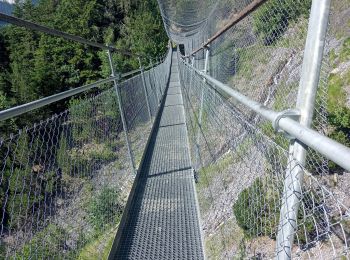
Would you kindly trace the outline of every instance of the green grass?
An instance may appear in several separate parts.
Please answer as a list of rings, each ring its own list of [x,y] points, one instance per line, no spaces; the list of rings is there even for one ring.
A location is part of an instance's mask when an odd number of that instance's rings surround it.
[[[328,94],[328,109],[331,113],[340,106],[344,106],[346,102],[346,94],[343,88],[350,85],[350,69],[344,75],[332,74],[329,79]],[[330,56],[330,61],[334,68],[338,64],[350,60],[350,37],[343,41],[343,44],[338,55],[332,49]]]
[[[209,236],[205,239],[205,244],[206,252],[208,259],[222,259],[224,254],[228,249],[232,247],[232,245],[236,246],[238,250],[238,254],[244,255],[244,250],[241,249],[241,243],[244,238],[244,234],[241,228],[237,225],[235,220],[232,218],[227,220],[219,227],[213,235]]]
[[[350,86],[350,69],[349,69],[341,74],[333,74],[329,77],[328,90],[328,98],[327,103],[328,117],[331,129],[329,136],[339,142],[347,146],[350,146],[350,109],[346,106],[347,98],[347,94],[344,88]],[[350,59],[350,37],[344,41],[342,46],[338,55],[333,52],[330,57],[334,68],[340,63],[346,61]],[[330,164],[330,171],[336,171],[339,167],[332,162]]]
[[[207,193],[206,190],[210,185],[214,179],[219,177],[225,182],[226,176],[228,175],[224,173],[233,162],[233,153],[228,153],[224,155],[224,156],[214,163],[208,166],[201,168],[199,172],[199,181],[196,186],[201,213],[204,214],[211,208],[212,202]]]
[[[232,153],[227,153],[221,158],[213,164],[210,165],[202,168],[199,172],[200,177],[200,181],[197,185],[197,188],[200,189],[208,187],[208,186],[216,176],[221,175],[223,171],[224,171],[233,163],[234,159]]]
[[[108,259],[109,254],[112,247],[116,231],[116,229],[112,229],[103,234],[96,239],[85,245],[81,250],[79,255],[76,259],[83,260],[104,259]],[[102,248],[102,250],[98,249]]]
[[[66,137],[62,135],[60,141],[59,149],[57,151],[57,158],[58,166],[62,169],[64,174],[69,175],[78,175],[81,177],[89,176],[91,173],[92,166],[100,162],[105,163],[113,161],[117,159],[116,151],[114,151],[115,147],[111,144],[107,143],[98,143],[93,141],[89,143],[85,143],[83,147],[76,147],[69,149],[68,142]]]
[[[119,201],[120,201],[119,197],[119,193],[113,188],[107,187],[109,186],[104,186],[98,195],[94,196],[89,202],[87,207],[89,219],[89,221],[98,233],[99,232],[102,231],[107,227],[115,223],[119,223],[121,216],[123,207]]]
[[[273,105],[274,110],[279,111],[281,111],[290,108],[290,98],[287,94],[297,90],[299,85],[298,82],[295,82],[287,85],[286,82],[280,82],[276,90],[276,92],[274,96]]]
[[[254,30],[260,37],[263,41],[265,45],[270,45],[275,43],[279,39],[283,36],[289,25],[291,25],[301,17],[307,17],[311,6],[311,0],[307,0],[298,2],[291,0],[271,0],[263,6],[256,11],[253,15],[253,26]]]
[[[252,185],[241,192],[233,207],[233,211],[237,220],[238,225],[244,230],[244,233],[247,238],[251,238],[259,236],[268,236],[272,238],[275,238],[275,232],[279,217],[277,208],[279,199],[279,193],[273,188],[273,184],[269,181],[258,179],[257,178]]]
[[[339,54],[340,63],[341,62],[345,62],[350,60],[350,37],[346,39],[345,39],[343,43],[343,45]]]
[[[237,74],[235,76],[239,78],[242,78],[246,80],[251,80],[254,78],[258,67],[259,69],[259,65],[263,66],[265,64],[269,62],[269,58],[274,48],[275,47],[270,47],[259,44],[256,44],[243,49],[237,49],[237,53],[239,57]]]
[[[270,122],[265,122],[260,125],[260,128],[264,134],[270,138],[277,144],[283,148],[287,150],[289,145],[289,141],[288,140],[284,135],[280,133],[276,133],[272,126]]]
[[[236,148],[234,152],[234,160],[240,160],[240,158],[245,156],[245,155],[249,149],[253,144],[253,140],[249,138],[245,138]]]
[[[275,45],[278,47],[291,48],[295,48],[299,49],[304,47],[306,41],[308,26],[308,19],[305,17],[299,17],[298,20],[294,21],[291,22],[288,27],[294,29],[294,32],[287,36],[283,36],[279,39],[276,41]]]
[[[347,85],[350,84],[350,69],[344,76],[336,75],[331,75],[329,80],[328,97],[329,97],[328,102],[328,108],[330,112],[334,112],[339,106],[343,106],[346,102],[346,94],[343,88]]]
[[[46,228],[39,232],[28,242],[23,246],[22,250],[16,254],[16,259],[60,259],[63,253],[65,242],[65,238],[67,234],[65,230],[53,224],[49,224]]]

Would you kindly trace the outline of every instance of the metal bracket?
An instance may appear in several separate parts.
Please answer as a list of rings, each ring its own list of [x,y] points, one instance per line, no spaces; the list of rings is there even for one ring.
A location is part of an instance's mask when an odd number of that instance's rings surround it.
[[[279,123],[280,119],[285,118],[289,118],[295,121],[298,121],[300,117],[300,111],[295,109],[287,109],[278,113],[278,114],[272,123],[273,128],[276,134],[277,133],[282,133],[286,136],[285,137],[291,140],[295,138],[279,128]]]

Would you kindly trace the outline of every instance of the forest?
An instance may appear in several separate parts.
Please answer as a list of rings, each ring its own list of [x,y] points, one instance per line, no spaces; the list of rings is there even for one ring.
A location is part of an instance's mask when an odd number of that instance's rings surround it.
[[[3,160],[0,184],[0,213],[1,221],[0,260],[2,252],[20,258],[68,258],[91,259],[91,251],[95,254],[93,258],[107,256],[123,211],[132,181],[131,170],[126,153],[126,149],[114,88],[92,90],[70,100],[65,100],[1,123],[0,156]],[[23,28],[0,23],[0,111],[9,108],[94,82],[111,74],[106,52],[94,48]],[[94,41],[104,43],[142,56],[141,63],[146,66],[166,54],[168,41],[156,0],[16,0],[15,4],[7,7],[15,16]],[[259,64],[272,66],[275,61],[267,58],[284,54],[288,48],[294,56],[302,51],[303,39],[292,39],[289,34],[304,25],[312,1],[300,1],[300,6],[291,0],[270,0],[265,7],[255,12],[250,22],[252,31],[256,34],[256,42],[247,48],[237,50],[234,58],[230,58],[234,49],[227,48],[226,43],[232,46],[233,38],[222,42],[224,49],[218,56],[220,62],[228,62],[223,67],[231,68],[226,75],[229,84],[245,87],[251,76],[262,77],[264,72]],[[231,209],[244,238],[255,238],[265,236],[275,239],[274,229],[277,224],[279,211],[269,212],[265,208],[278,209],[279,193],[270,192],[274,187],[258,177],[250,186],[241,190]],[[326,84],[327,94],[323,104],[327,121],[325,134],[343,144],[350,146],[350,109],[348,105],[346,88],[350,81],[349,68],[342,74],[336,69],[349,60],[350,41],[348,35],[342,35],[339,40],[338,51],[329,50],[329,63],[333,70]],[[139,86],[134,82],[124,85],[124,96],[130,98],[126,104],[129,109],[127,116],[132,149],[136,163],[140,162],[150,129],[151,116],[148,117],[145,104],[140,104],[143,96],[140,77]],[[209,199],[200,193],[207,187],[203,183],[203,175],[210,174],[210,178],[222,178],[221,172],[226,171],[229,177],[233,171],[229,166],[234,164],[228,155],[214,164],[201,169],[201,181],[198,185],[199,201],[208,206]],[[136,57],[114,53],[113,58],[118,74],[139,68],[139,62]],[[315,239],[316,230],[312,222],[306,221],[303,230],[297,233],[301,245]],[[261,125],[262,132],[282,148],[288,149],[288,140],[281,141],[270,125]],[[283,109],[289,96],[277,92],[273,107],[277,112]],[[344,170],[330,161],[326,168],[336,176]],[[213,243],[213,252],[218,250],[216,232],[209,236],[208,243]],[[245,141],[236,148],[238,152],[246,152],[250,143]],[[261,216],[253,226],[249,221],[251,214]],[[283,171],[269,166],[265,169],[268,174]],[[157,84],[150,79],[150,71],[146,71],[150,89]],[[310,196],[305,196],[303,203],[310,204]],[[275,151],[266,149],[265,153],[273,155]],[[271,20],[271,10],[275,10],[275,14]],[[201,213],[210,213],[209,207]],[[316,165],[310,170],[317,172]],[[259,232],[261,226],[268,227]],[[282,92],[285,86],[280,83]],[[293,6],[293,13],[288,7]],[[235,70],[231,69],[235,62]]]
[[[8,120],[0,122],[0,153],[2,168],[0,174],[0,260],[4,255],[14,259],[59,259],[66,258],[95,259],[107,256],[126,200],[132,178],[130,166],[125,159],[126,153],[115,90],[110,83],[100,87]],[[118,74],[140,68],[137,56],[141,56],[141,65],[146,66],[163,58],[168,49],[168,41],[156,0],[17,0],[14,5],[0,2],[6,9],[1,10],[20,18],[130,52],[131,56],[115,53],[111,54]],[[85,85],[110,76],[111,72],[106,51],[20,27],[0,23],[0,111]],[[134,84],[136,80],[120,84],[124,105],[133,103],[143,93],[140,84]],[[145,127],[134,131],[142,136],[131,135],[135,156],[140,156],[150,129]],[[134,105],[133,114],[129,112],[129,131],[132,124],[138,127],[150,119],[143,119],[143,110]],[[146,70],[145,74],[150,89],[150,72]],[[142,82],[138,73],[137,81]],[[69,213],[75,207],[74,214]]]
[[[0,110],[26,103],[92,82],[110,75],[109,65],[106,53],[94,48],[23,28],[10,25],[0,26]],[[155,59],[165,53],[167,49],[167,39],[156,0],[143,1],[139,0],[78,0],[74,1],[66,0],[41,0],[36,3],[30,0],[22,1],[17,0],[13,8],[13,15],[31,21],[94,41],[112,45],[135,54],[145,55]],[[0,123],[0,131],[5,136],[33,122],[33,118],[37,121],[47,118],[51,114],[58,113],[67,108],[68,101],[49,106],[43,110],[32,112],[4,123]],[[115,53],[113,57],[119,73],[126,72],[139,67],[138,59]],[[148,66],[149,60],[143,59],[143,64]]]

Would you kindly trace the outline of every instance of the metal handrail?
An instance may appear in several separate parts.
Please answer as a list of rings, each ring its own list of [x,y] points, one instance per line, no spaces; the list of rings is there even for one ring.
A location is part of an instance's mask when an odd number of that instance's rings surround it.
[[[0,122],[20,115],[24,114],[28,112],[42,107],[64,99],[81,93],[91,89],[99,86],[99,85],[112,82],[121,78],[124,78],[135,75],[137,73],[141,73],[142,69],[137,69],[132,71],[124,73],[119,76],[112,77],[105,79],[70,90],[37,100],[21,105],[1,111],[0,112]],[[164,61],[166,54],[161,58],[159,62],[147,66],[143,70],[146,71],[159,65]],[[2,16],[9,16],[0,13],[0,20],[4,20]],[[77,36],[70,35],[70,36],[75,37]],[[84,41],[86,39],[80,38]],[[130,80],[134,77],[127,79]],[[101,46],[95,46],[98,47],[103,47]]]
[[[318,152],[330,160],[334,162],[346,170],[350,171],[350,148],[347,147],[327,137],[308,127],[302,125],[298,122],[288,117],[280,117],[280,113],[269,108],[258,102],[252,100],[246,96],[233,89],[229,86],[217,80],[197,69],[193,67],[183,59],[184,64],[190,69],[194,70],[196,73],[219,89],[226,93],[236,101],[242,104],[257,113],[288,134],[296,139],[296,140]]]
[[[267,1],[268,0],[254,0],[242,10],[238,14],[234,14],[225,26],[218,31],[210,38],[205,42],[200,47],[193,51],[188,55],[185,57],[189,57],[193,55],[199,51],[206,48],[214,41],[220,36],[246,17],[250,14]]]
[[[123,50],[115,48],[115,47],[96,42],[91,41],[75,35],[70,34],[45,26],[32,22],[16,17],[2,13],[0,11],[0,20],[9,23],[22,27],[28,28],[37,31],[43,32],[50,35],[62,37],[62,38],[83,44],[102,49],[107,50],[118,52],[129,56],[133,56],[134,55],[130,52]]]
[[[73,96],[89,90],[93,88],[97,87],[103,84],[112,82],[120,78],[119,76],[114,76],[116,77],[111,77],[89,84],[73,89],[50,96],[21,105],[1,111],[0,112],[0,122],[23,114],[28,112],[59,101]],[[122,73],[121,78],[125,78],[135,74],[141,72],[141,69],[137,69],[123,74]],[[149,66],[145,69],[149,69],[160,64],[157,63],[152,66]]]
[[[152,57],[140,54],[134,54],[129,51],[116,48],[112,46],[101,43],[91,41],[81,37],[74,35],[45,26],[13,16],[0,12],[0,20],[17,26],[23,27],[48,34],[54,36],[62,37],[62,38],[90,46],[123,54],[129,56],[133,56],[147,58],[152,58]],[[164,60],[165,56],[160,59]]]
[[[86,91],[99,86],[99,85],[111,82],[115,79],[119,78],[117,77],[109,77],[111,78],[101,80],[94,83],[83,86],[63,92],[31,102],[18,106],[8,109],[1,111],[0,112],[0,121],[1,121],[12,118],[42,107],[64,99]]]

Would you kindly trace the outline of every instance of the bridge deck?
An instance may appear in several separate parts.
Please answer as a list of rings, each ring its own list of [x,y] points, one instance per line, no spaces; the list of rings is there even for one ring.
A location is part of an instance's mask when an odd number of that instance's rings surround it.
[[[200,230],[197,204],[195,193],[194,181],[190,158],[182,96],[180,86],[176,53],[174,53],[169,87],[167,92],[165,104],[161,109],[161,113],[157,128],[153,134],[138,178],[124,227],[121,227],[120,234],[113,257],[117,259],[204,259]]]

